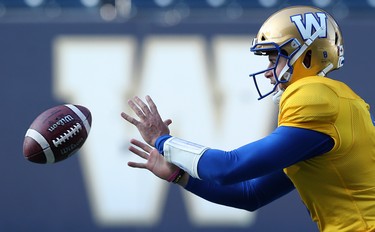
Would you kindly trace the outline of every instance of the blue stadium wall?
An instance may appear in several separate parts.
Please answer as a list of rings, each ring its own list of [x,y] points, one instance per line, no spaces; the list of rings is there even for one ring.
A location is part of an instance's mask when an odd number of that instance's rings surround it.
[[[39,231],[68,232],[114,232],[125,231],[152,232],[175,231],[186,232],[190,231],[205,232],[254,231],[317,231],[316,225],[311,222],[308,214],[295,191],[258,211],[254,223],[245,227],[221,226],[201,226],[193,224],[188,218],[180,187],[172,186],[168,189],[166,202],[162,211],[162,219],[151,228],[139,225],[102,226],[94,220],[79,159],[79,153],[63,163],[55,165],[37,165],[24,160],[22,153],[23,137],[33,117],[37,115],[43,110],[54,105],[63,103],[53,95],[53,40],[60,35],[85,36],[109,35],[124,36],[132,35],[139,41],[151,35],[197,34],[209,38],[218,34],[233,35],[256,34],[263,20],[278,7],[270,9],[253,9],[254,14],[233,21],[207,17],[214,14],[205,8],[206,15],[199,23],[193,18],[168,27],[155,23],[145,15],[136,20],[103,22],[95,18],[91,20],[73,20],[56,18],[46,21],[26,12],[23,20],[17,20],[17,17],[22,19],[22,12],[11,16],[0,17],[0,64],[1,128],[0,197],[0,231],[9,232],[34,232]],[[374,41],[375,35],[375,10],[360,4],[358,8],[351,6],[345,16],[338,20],[344,36],[346,61],[342,71],[332,73],[331,77],[346,82],[366,100],[371,106],[375,106],[375,96],[373,91],[375,83],[374,65],[373,58],[375,51]],[[327,10],[336,11],[333,6]]]

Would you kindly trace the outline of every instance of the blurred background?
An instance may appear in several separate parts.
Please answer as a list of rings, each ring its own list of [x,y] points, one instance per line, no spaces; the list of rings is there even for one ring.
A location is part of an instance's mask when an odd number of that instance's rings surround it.
[[[126,100],[136,95],[143,97],[149,93],[156,103],[163,118],[172,118],[171,134],[202,144],[222,149],[232,149],[262,137],[275,129],[277,110],[269,98],[259,101],[249,74],[265,67],[266,62],[255,59],[249,51],[252,40],[264,20],[277,10],[286,6],[305,4],[324,8],[336,18],[343,31],[346,61],[342,70],[329,74],[333,78],[346,82],[371,105],[375,106],[373,62],[375,29],[375,0],[318,0],[312,1],[292,0],[288,1],[276,0],[25,0],[0,0],[0,80],[1,111],[0,214],[0,231],[9,232],[23,231],[84,232],[139,231],[145,232],[184,231],[212,232],[247,231],[318,231],[295,191],[253,213],[215,205],[201,200],[178,187],[164,183],[145,171],[130,169],[126,161],[138,159],[127,151],[129,138],[139,138],[137,131],[120,118],[121,111],[130,112]],[[48,108],[63,103],[83,104],[92,111],[93,123],[89,138],[80,152],[63,162],[51,165],[34,164],[24,159],[22,152],[23,139],[27,129],[35,117]]]

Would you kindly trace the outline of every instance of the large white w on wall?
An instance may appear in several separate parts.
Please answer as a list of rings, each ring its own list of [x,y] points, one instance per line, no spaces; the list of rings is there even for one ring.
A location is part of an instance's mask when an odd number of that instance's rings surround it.
[[[134,225],[153,226],[159,222],[165,203],[169,185],[148,172],[129,168],[126,164],[128,160],[139,160],[127,150],[129,138],[140,138],[138,131],[119,116],[121,111],[131,112],[126,103],[131,96],[150,94],[156,102],[163,118],[172,118],[174,122],[170,127],[173,135],[212,147],[232,149],[267,133],[270,128],[260,126],[256,119],[275,116],[269,110],[272,105],[266,101],[260,106],[255,97],[246,95],[246,88],[250,93],[253,87],[247,77],[253,70],[247,68],[253,60],[248,52],[249,37],[218,39],[214,44],[208,43],[201,36],[182,36],[150,37],[145,39],[144,44],[138,44],[133,37],[75,37],[69,36],[56,39],[54,46],[54,72],[54,92],[59,99],[87,106],[92,111],[93,121],[91,133],[81,152],[80,158],[93,214],[97,222],[103,226],[123,225],[128,226]],[[230,226],[242,226],[252,224],[255,214],[209,203],[183,190],[189,217],[195,225],[213,225],[224,224]],[[251,67],[259,67],[267,65],[252,63]],[[238,106],[237,112],[233,106]],[[237,113],[243,115],[237,118]]]

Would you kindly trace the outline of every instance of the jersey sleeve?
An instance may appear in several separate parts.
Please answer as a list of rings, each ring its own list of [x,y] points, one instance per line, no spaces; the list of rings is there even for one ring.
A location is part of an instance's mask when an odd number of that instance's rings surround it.
[[[303,82],[303,84],[297,82],[293,85],[289,86],[282,97],[278,121],[278,126],[286,126],[303,128],[317,131],[335,137],[335,133],[334,123],[338,115],[339,108],[339,98],[333,90],[327,85],[317,82],[308,83]]]

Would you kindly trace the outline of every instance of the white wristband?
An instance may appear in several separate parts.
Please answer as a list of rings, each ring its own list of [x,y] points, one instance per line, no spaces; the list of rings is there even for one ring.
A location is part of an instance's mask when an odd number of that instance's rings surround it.
[[[200,145],[184,140],[175,137],[171,137],[165,141],[163,149],[164,151],[164,156],[167,161],[174,164],[178,166],[190,174],[192,177],[200,179],[197,168],[199,160],[204,152],[209,148],[205,146]]]

